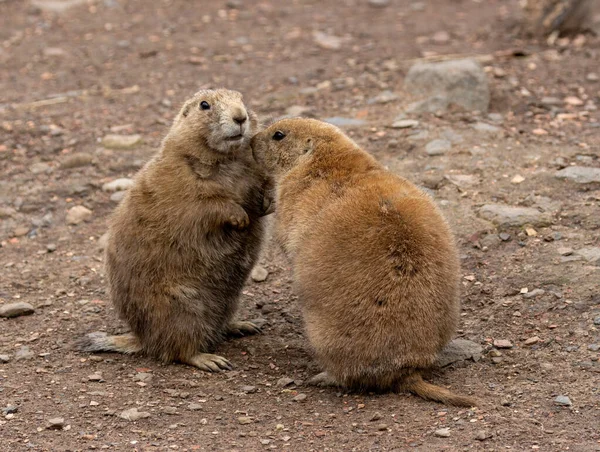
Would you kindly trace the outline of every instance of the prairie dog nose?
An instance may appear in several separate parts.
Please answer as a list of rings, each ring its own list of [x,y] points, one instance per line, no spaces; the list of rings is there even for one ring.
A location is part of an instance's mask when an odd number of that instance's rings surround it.
[[[245,110],[239,109],[233,113],[232,118],[237,124],[242,125],[248,118],[248,116]]]

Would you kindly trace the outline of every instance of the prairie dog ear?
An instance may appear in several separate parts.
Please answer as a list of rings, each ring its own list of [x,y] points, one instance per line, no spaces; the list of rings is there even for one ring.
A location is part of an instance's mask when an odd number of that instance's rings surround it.
[[[190,103],[187,103],[183,108],[181,113],[183,117],[187,117],[189,115],[190,109]]]
[[[312,152],[314,148],[314,142],[312,138],[307,138],[305,144],[303,151],[303,154],[306,154]]]

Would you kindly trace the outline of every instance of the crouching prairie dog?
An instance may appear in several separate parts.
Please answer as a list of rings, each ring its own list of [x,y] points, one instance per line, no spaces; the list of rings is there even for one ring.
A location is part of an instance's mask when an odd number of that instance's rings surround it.
[[[452,233],[442,215],[429,196],[408,181],[387,171],[371,156],[334,126],[312,119],[297,118],[278,121],[253,137],[251,144],[255,159],[275,177],[277,210],[274,234],[291,261],[295,288],[301,304],[308,338],[325,372],[314,378],[313,383],[335,384],[354,389],[407,390],[427,399],[458,406],[475,406],[475,401],[424,381],[420,371],[433,365],[437,355],[449,341],[456,328],[459,314],[459,263]]]
[[[157,154],[139,172],[132,187],[114,213],[110,224],[106,258],[106,266],[110,297],[117,311],[131,329],[131,334],[116,336],[93,333],[79,341],[77,348],[84,351],[142,352],[166,362],[182,362],[206,371],[216,371],[232,368],[227,359],[210,353],[228,333],[251,334],[260,330],[254,323],[234,320],[240,292],[258,256],[263,234],[263,216],[269,212],[269,199],[265,197],[269,181],[252,157],[249,142],[257,127],[257,116],[245,107],[240,92],[219,89],[199,91],[183,105]]]

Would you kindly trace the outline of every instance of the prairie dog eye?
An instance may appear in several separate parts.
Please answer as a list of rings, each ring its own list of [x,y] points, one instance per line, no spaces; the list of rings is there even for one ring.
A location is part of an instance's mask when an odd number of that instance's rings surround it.
[[[201,101],[199,105],[202,110],[209,110],[211,107],[209,103],[205,101]]]
[[[279,131],[276,131],[272,137],[274,140],[278,141],[282,140],[286,136],[283,132]]]

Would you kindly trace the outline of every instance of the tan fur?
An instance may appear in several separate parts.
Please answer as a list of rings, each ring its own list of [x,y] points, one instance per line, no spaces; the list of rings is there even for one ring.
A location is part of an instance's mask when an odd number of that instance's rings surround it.
[[[585,31],[590,25],[589,18],[593,16],[592,11],[592,0],[526,0],[524,7],[527,31],[534,35],[547,35],[555,31],[564,34],[576,33]]]
[[[128,352],[139,350],[166,362],[177,361],[190,364],[205,370],[217,370],[231,367],[226,359],[205,353],[213,350],[228,332],[244,334],[258,332],[258,327],[249,322],[233,322],[241,289],[257,258],[263,234],[263,217],[270,201],[264,197],[268,182],[252,157],[249,146],[250,138],[257,128],[256,116],[245,108],[240,93],[226,90],[203,90],[186,102],[177,116],[157,155],[137,174],[134,185],[116,210],[111,220],[106,257],[107,274],[111,300],[120,315],[130,326],[133,336],[120,340],[114,337],[87,337],[80,342],[79,348],[88,351],[110,350]],[[203,101],[209,102],[210,109],[204,111],[199,104]],[[241,138],[236,140],[229,139],[237,135]]]
[[[280,120],[255,136],[251,144],[256,160],[275,175],[277,190],[275,235],[291,260],[295,286],[302,306],[307,334],[319,361],[328,373],[319,380],[329,380],[348,388],[381,389],[407,389],[425,398],[462,406],[475,404],[472,399],[456,395],[422,380],[419,370],[430,367],[455,331],[459,313],[459,263],[453,237],[448,225],[430,197],[408,181],[389,172],[336,127],[316,120],[299,118]],[[286,136],[280,140],[275,139],[277,130]]]

